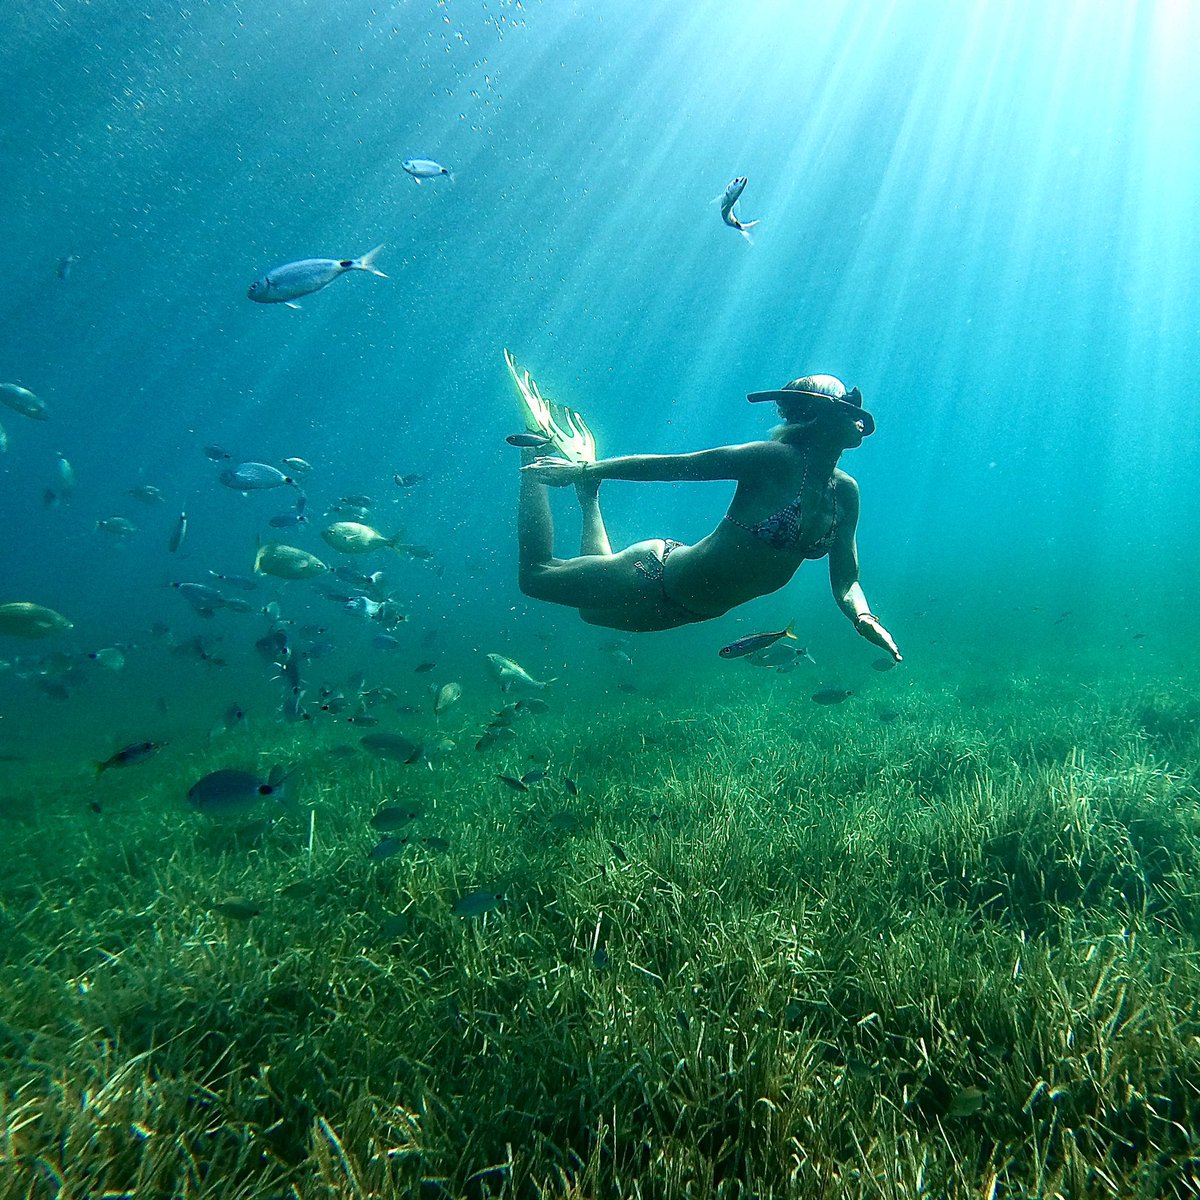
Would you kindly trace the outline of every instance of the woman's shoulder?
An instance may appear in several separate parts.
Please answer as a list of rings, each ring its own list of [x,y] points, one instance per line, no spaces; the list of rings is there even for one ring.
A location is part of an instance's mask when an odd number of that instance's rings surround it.
[[[859,487],[856,480],[841,468],[834,468],[832,479],[837,496],[840,502],[858,504],[859,496]]]

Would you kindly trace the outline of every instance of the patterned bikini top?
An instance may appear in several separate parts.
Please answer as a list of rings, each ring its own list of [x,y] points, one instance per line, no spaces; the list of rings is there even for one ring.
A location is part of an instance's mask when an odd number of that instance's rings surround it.
[[[802,500],[804,482],[802,479],[801,492],[788,505],[753,525],[746,524],[726,513],[724,519],[745,530],[757,539],[778,550],[795,550],[802,546],[803,523]],[[806,559],[819,559],[828,554],[836,538],[838,516],[835,484],[831,476],[827,486],[827,493],[831,499],[832,515],[830,526],[823,536],[810,544],[802,556]]]

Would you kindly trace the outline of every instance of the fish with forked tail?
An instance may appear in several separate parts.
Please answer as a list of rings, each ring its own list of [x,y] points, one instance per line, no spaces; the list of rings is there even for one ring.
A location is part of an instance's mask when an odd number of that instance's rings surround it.
[[[794,621],[783,630],[747,635],[721,648],[718,653],[720,657],[728,659],[747,656],[766,649],[781,639],[796,640],[794,632]]]
[[[507,692],[516,687],[523,687],[538,690],[544,689],[549,684],[555,682],[554,678],[544,681],[538,681],[515,661],[498,654],[490,653],[487,657],[491,669],[500,686],[501,692]]]
[[[250,300],[266,304],[281,303],[291,308],[299,308],[294,302],[297,298],[319,291],[341,275],[351,271],[365,271],[382,278],[388,277],[373,264],[384,248],[382,244],[358,258],[346,259],[308,259],[287,263],[271,270],[250,284],[247,295]]]
[[[735,229],[749,242],[750,238],[749,229],[758,224],[758,220],[747,222],[740,221],[734,212],[734,207],[741,196],[748,182],[748,178],[744,176],[734,178],[727,186],[719,199],[722,222]]]

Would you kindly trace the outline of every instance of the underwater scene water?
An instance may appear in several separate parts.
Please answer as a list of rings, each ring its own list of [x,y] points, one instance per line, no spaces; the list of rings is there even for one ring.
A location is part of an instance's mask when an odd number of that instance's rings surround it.
[[[777,1197],[1179,1197],[1200,1193],[1200,698],[1192,612],[1200,590],[1197,371],[1200,8],[1180,2],[802,2],[447,0],[171,4],[16,0],[3,16],[0,217],[6,251],[0,369],[0,1198]],[[857,386],[878,430],[840,460],[862,489],[857,544],[863,593],[904,656],[897,664],[838,609],[825,560],[717,618],[649,634],[601,627],[519,588],[517,510],[525,417],[504,350],[546,397],[582,412],[605,457],[679,454],[767,439],[777,413],[745,396],[818,372]],[[599,491],[614,550],[652,538],[695,544],[725,525],[734,482],[609,480]],[[580,547],[581,513],[571,488],[549,491],[559,558]]]

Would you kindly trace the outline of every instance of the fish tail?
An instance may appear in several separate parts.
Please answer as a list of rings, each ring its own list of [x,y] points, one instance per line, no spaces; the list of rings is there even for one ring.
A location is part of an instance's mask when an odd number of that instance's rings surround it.
[[[446,174],[452,186],[456,184],[456,177],[454,172],[447,170]]]
[[[793,619],[783,632],[783,637],[796,640],[796,636],[794,632],[795,620]]]
[[[380,244],[357,259],[351,260],[351,269],[364,270],[382,278],[389,278],[386,274],[375,267],[375,261],[378,256],[385,248],[385,244]]]
[[[108,768],[108,762],[96,761],[94,764],[96,777],[98,777],[104,773]]]
[[[742,237],[746,240],[747,244],[752,245],[753,241],[749,232],[750,228],[758,224],[757,220],[745,223],[739,223],[738,230]]]

